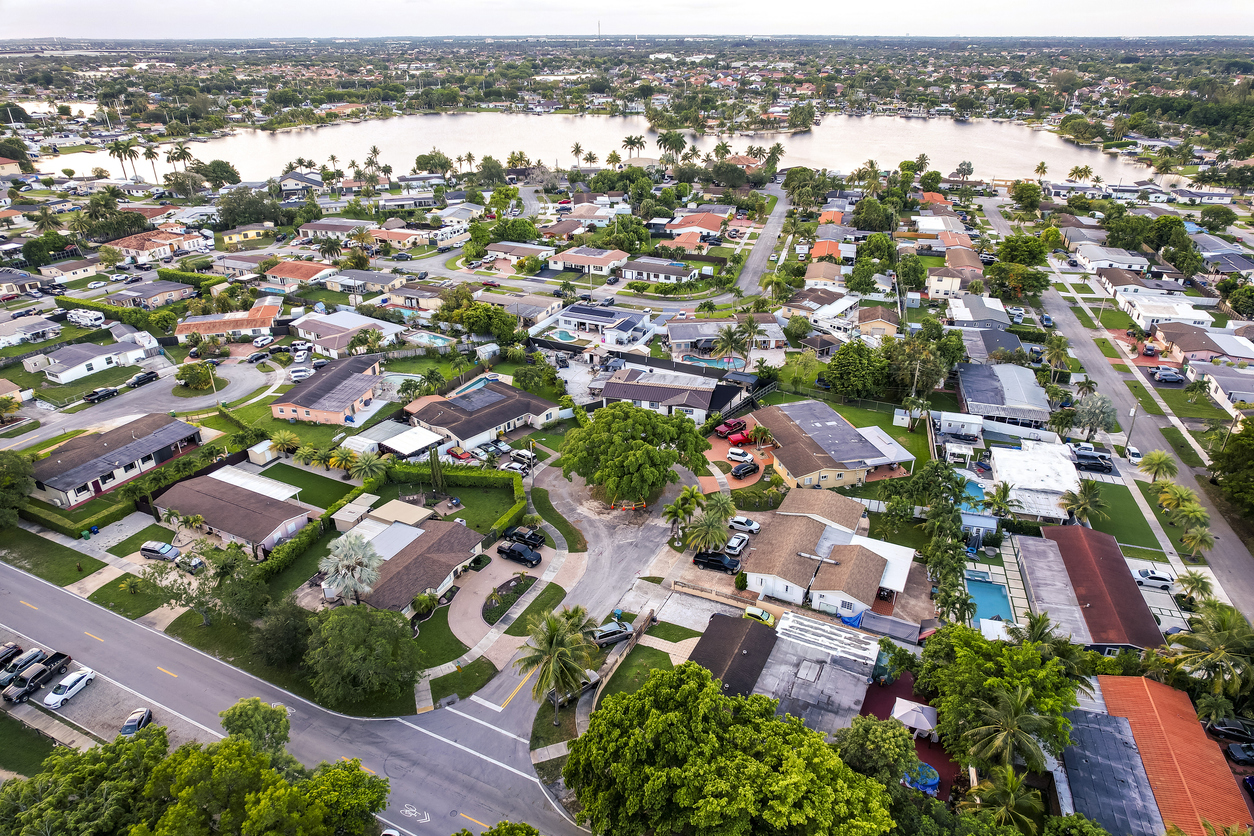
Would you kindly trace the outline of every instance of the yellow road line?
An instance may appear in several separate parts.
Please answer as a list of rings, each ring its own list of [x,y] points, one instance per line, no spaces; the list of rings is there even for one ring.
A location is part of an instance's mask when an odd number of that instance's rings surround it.
[[[484,828],[487,829],[489,826],[463,813],[459,813],[460,816],[467,819]]]
[[[519,684],[504,702],[502,703],[501,708],[504,709],[522,688],[535,672],[534,668]]]
[[[39,608],[24,601],[19,602],[27,606],[32,609],[38,610]]]
[[[99,641],[103,642],[104,640],[88,632],[84,632],[84,634],[90,637]]]
[[[158,669],[165,673],[175,678],[179,676],[171,672],[159,666],[158,665]]]

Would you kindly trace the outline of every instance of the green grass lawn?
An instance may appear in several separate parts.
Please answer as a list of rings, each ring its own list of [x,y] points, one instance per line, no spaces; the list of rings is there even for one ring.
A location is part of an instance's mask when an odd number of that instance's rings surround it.
[[[431,680],[430,685],[433,702],[437,703],[441,700],[455,693],[462,699],[467,699],[477,691],[486,686],[498,671],[487,658],[481,656],[459,670]]]
[[[155,523],[106,550],[111,554],[121,557],[125,557],[138,551],[145,541],[157,541],[171,544],[176,532]]]
[[[1136,398],[1142,409],[1146,414],[1153,415],[1164,415],[1164,412],[1153,399],[1146,390],[1144,386],[1138,381],[1129,380],[1125,382]]]
[[[948,392],[939,392],[933,391],[926,396],[931,405],[930,409],[934,412],[943,411],[958,413],[962,411],[960,406],[959,399],[956,393]]]
[[[1229,315],[1213,309],[1210,312],[1213,319],[1213,325],[1218,328],[1225,328],[1229,322]]]
[[[1156,513],[1164,531],[1167,535],[1173,548],[1187,562],[1201,564],[1205,562],[1204,553],[1200,553],[1196,559],[1190,557],[1190,552],[1180,540],[1184,532],[1184,527],[1172,525],[1169,521],[1168,516],[1158,509],[1158,489],[1150,483],[1137,481],[1138,487]],[[1161,559],[1165,560],[1167,556],[1163,555]]]
[[[920,256],[919,259],[926,268],[942,268],[946,266],[945,258],[941,256]]]
[[[1119,359],[1121,356],[1108,338],[1098,338],[1093,341],[1106,358]]]
[[[1185,438],[1182,432],[1175,427],[1160,428],[1160,431],[1184,464],[1191,467],[1201,467],[1205,464],[1193,447]]]
[[[666,641],[677,642],[701,636],[703,632],[668,622],[661,621],[648,629],[648,634],[656,638]]]
[[[449,627],[448,620],[449,607],[445,606],[437,609],[429,618],[418,625],[419,635],[415,641],[423,651],[423,666],[428,668],[454,661],[467,652],[468,648],[458,640]]]
[[[165,603],[165,599],[152,584],[133,574],[127,573],[105,585],[88,596],[88,600],[132,619],[138,618],[156,609]],[[140,579],[141,587],[134,595],[121,587],[128,578]]]
[[[549,583],[505,631],[507,635],[519,637],[529,635],[532,620],[540,619],[545,613],[555,610],[566,596],[566,589],[554,583]]]
[[[1130,369],[1128,365],[1121,363],[1112,364],[1112,367],[1115,371],[1123,373],[1129,373]]]
[[[0,748],[0,769],[11,771],[25,777],[32,777],[38,773],[43,762],[53,751],[55,747],[53,741],[5,713],[0,713],[0,737],[5,743]]]
[[[561,445],[564,441],[566,432],[574,427],[573,421],[562,421],[547,429],[536,430],[525,437],[556,452],[560,452]]]
[[[41,422],[37,420],[29,421],[29,420],[24,423],[7,431],[0,434],[0,438],[15,438],[33,431],[41,426]]]
[[[1135,327],[1135,323],[1128,314],[1116,309],[1108,308],[1105,311],[1100,313],[1098,319],[1102,326],[1107,329],[1112,329],[1123,330]]]
[[[637,645],[620,665],[606,686],[601,698],[602,704],[609,697],[616,694],[633,693],[641,687],[651,671],[656,669],[665,670],[673,669],[673,665],[667,653],[642,645]]]
[[[268,584],[271,596],[276,599],[286,596],[294,591],[318,572],[318,563],[329,551],[331,542],[341,534],[332,528],[327,531],[290,565],[284,570],[270,580]]]
[[[869,512],[870,526],[869,536],[876,539],[884,539],[888,542],[920,550],[929,544],[930,539],[918,525],[912,523],[903,525],[890,537],[884,538],[881,526],[882,514],[874,512]]]
[[[1159,395],[1175,415],[1182,418],[1214,419],[1225,420],[1230,419],[1230,415],[1215,405],[1205,393],[1197,394],[1194,402],[1190,403],[1188,394],[1182,389],[1161,388],[1157,390]]]
[[[37,454],[63,443],[77,436],[85,433],[86,429],[79,429],[75,430],[71,430],[40,442],[29,447],[23,448],[23,452],[30,454]]]
[[[587,542],[581,532],[569,521],[557,511],[550,500],[548,490],[541,488],[533,488],[531,492],[532,503],[539,514],[562,535],[566,542],[568,551],[574,553],[587,551]]]
[[[1070,308],[1072,312],[1084,327],[1091,329],[1097,328],[1096,327],[1092,319],[1084,309],[1078,306],[1074,306]]]
[[[119,386],[136,373],[137,367],[132,366],[112,367],[64,385],[50,384],[42,372],[27,373],[20,364],[15,364],[0,371],[0,376],[11,381],[24,389],[29,388],[33,389],[36,397],[60,406],[79,400],[85,394],[98,387]]]
[[[554,725],[554,707],[550,700],[537,706],[530,739],[530,749],[534,751],[567,740],[574,740],[577,736],[575,719],[578,701],[572,701],[557,711],[558,724]]]
[[[0,357],[10,357],[24,355],[33,352],[45,352],[53,347],[84,336],[100,329],[91,329],[79,327],[63,321],[61,335],[52,339],[33,343],[28,342],[6,347],[0,350]],[[100,331],[101,336],[90,341],[103,344],[113,341],[108,331]],[[16,364],[19,371],[25,371],[20,364]],[[22,306],[5,306],[9,307],[24,307]],[[38,373],[39,377],[43,377],[42,373]]]
[[[1128,488],[1123,485],[1107,483],[1099,483],[1102,498],[1107,504],[1105,519],[1091,519],[1091,524],[1094,529],[1114,536],[1119,543],[1153,549],[1159,547],[1159,543]]]
[[[264,470],[261,475],[301,489],[298,499],[304,502],[326,509],[341,499],[355,487],[351,482],[325,477],[281,462],[272,465]]]
[[[6,531],[0,549],[0,560],[32,574],[58,586],[67,586],[95,572],[105,566],[103,562],[23,529],[15,527]]]
[[[229,381],[215,375],[212,383],[207,387],[200,389],[194,389],[181,384],[177,384],[172,388],[171,393],[174,397],[186,398],[202,397],[206,395],[211,395],[215,391],[222,391],[225,387],[229,385]]]

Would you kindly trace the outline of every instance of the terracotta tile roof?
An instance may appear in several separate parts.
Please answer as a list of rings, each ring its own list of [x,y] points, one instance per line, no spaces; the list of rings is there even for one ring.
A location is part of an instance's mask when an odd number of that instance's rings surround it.
[[[816,260],[826,256],[832,256],[839,260],[841,256],[840,246],[841,242],[829,240],[816,241],[811,251],[811,257]]]
[[[276,278],[289,278],[301,281],[310,281],[326,271],[335,269],[329,265],[318,262],[290,261],[284,261],[267,271],[265,275]]]
[[[1109,714],[1128,719],[1164,823],[1176,825],[1189,836],[1206,836],[1202,820],[1217,825],[1251,825],[1251,816],[1231,771],[1218,744],[1206,736],[1188,696],[1183,692],[1154,681],[1138,677],[1097,676],[1098,682]]]
[[[841,211],[830,210],[821,212],[818,222],[820,225],[825,224],[842,224],[844,215]]]

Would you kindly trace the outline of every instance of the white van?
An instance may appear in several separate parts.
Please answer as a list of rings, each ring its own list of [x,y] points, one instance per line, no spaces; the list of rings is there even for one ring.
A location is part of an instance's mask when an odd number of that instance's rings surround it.
[[[521,449],[512,450],[511,458],[515,461],[534,467],[538,460],[534,453],[529,450]]]

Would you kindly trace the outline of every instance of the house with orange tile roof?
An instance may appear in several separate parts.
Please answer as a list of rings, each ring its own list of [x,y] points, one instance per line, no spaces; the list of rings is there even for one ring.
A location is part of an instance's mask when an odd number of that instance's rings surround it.
[[[730,155],[722,161],[735,165],[745,171],[750,172],[754,171],[762,165],[762,161],[756,158],[745,155]]]
[[[425,243],[427,239],[427,234],[415,230],[399,229],[371,229],[370,233],[373,239],[378,242],[386,242],[399,249],[408,249]]]
[[[844,212],[832,210],[821,212],[818,222],[819,225],[828,224],[834,224],[839,225],[843,224]]]
[[[1203,821],[1222,826],[1250,827],[1252,819],[1236,779],[1228,765],[1219,744],[1206,736],[1188,694],[1145,677],[1096,676],[1107,714],[1127,718],[1164,824],[1177,826],[1188,836],[1208,836]]]
[[[678,217],[664,227],[667,231],[675,235],[688,231],[693,230],[710,234],[718,234],[721,230],[722,224],[725,219],[715,214],[706,212],[700,212]]]
[[[265,273],[265,287],[280,287],[284,292],[301,284],[316,281],[331,276],[338,272],[338,268],[321,262],[291,261],[282,261]]]
[[[679,247],[690,253],[700,250],[704,250],[705,244],[702,242],[700,233],[695,230],[690,230],[676,235],[669,243],[670,246]]]
[[[253,337],[267,334],[282,310],[281,306],[274,304],[264,304],[260,301],[249,310],[187,317],[175,327],[175,335],[182,344],[193,332],[205,337],[213,336],[226,337]]]
[[[936,192],[923,192],[919,198],[919,202],[925,205],[929,204],[933,205],[952,206],[952,202],[946,199],[944,195]]]
[[[158,219],[171,217],[179,211],[179,207],[173,206],[127,206],[123,207],[119,207],[119,211],[128,212],[133,212],[141,215],[150,221]]]
[[[119,250],[125,256],[141,261],[162,259],[173,254],[176,249],[185,248],[201,248],[205,246],[206,239],[195,233],[182,234],[158,230],[149,230],[111,242],[109,244]]]

